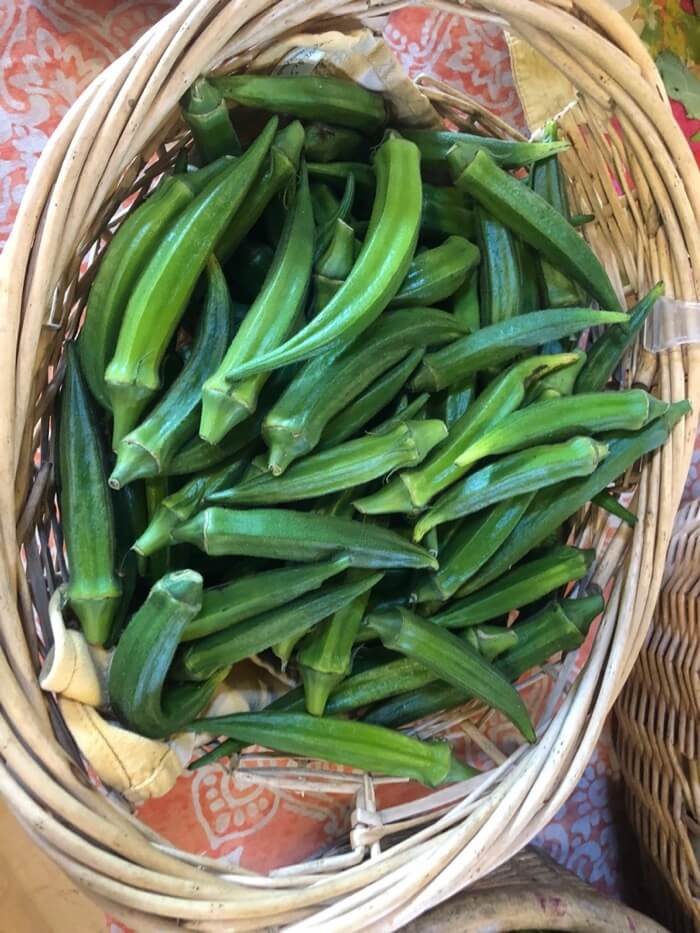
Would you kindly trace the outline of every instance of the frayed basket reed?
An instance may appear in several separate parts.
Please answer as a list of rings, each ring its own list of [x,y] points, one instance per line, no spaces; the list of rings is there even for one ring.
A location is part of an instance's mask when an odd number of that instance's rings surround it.
[[[456,726],[494,760],[486,776],[441,790],[408,807],[377,812],[371,778],[352,774],[344,784],[356,795],[354,826],[346,852],[264,877],[175,850],[93,786],[54,701],[38,689],[37,666],[52,642],[47,621],[48,596],[66,575],[53,479],[53,405],[62,374],[62,346],[76,331],[96,263],[129,194],[143,195],[157,173],[168,169],[186,139],[176,104],[198,73],[243,70],[254,54],[295,33],[354,28],[359,16],[376,25],[402,2],[306,0],[184,0],[99,77],[68,112],[50,141],[31,180],[1,262],[0,467],[0,790],[33,838],[95,901],[139,930],[251,930],[280,926],[296,930],[395,929],[508,860],[550,820],[575,786],[644,640],[662,579],[665,555],[691,452],[700,402],[697,348],[649,354],[636,349],[630,361],[627,380],[652,387],[666,400],[691,399],[695,413],[678,426],[668,444],[627,478],[639,519],[634,532],[607,529],[605,516],[593,508],[572,529],[575,539],[599,544],[594,580],[609,589],[608,606],[589,653],[548,666],[544,674],[556,683],[538,723],[539,742],[506,755],[480,733],[480,711],[468,708],[427,723],[421,734],[444,733]],[[602,0],[493,0],[475,7],[448,0],[426,0],[429,6],[502,24],[543,54],[577,86],[578,98],[561,123],[572,146],[564,161],[575,210],[596,215],[585,233],[630,301],[661,277],[669,294],[695,301],[700,293],[700,175],[674,119],[654,65],[632,28]],[[439,112],[457,124],[503,134],[505,127],[481,115],[463,95],[426,81],[423,88]]]

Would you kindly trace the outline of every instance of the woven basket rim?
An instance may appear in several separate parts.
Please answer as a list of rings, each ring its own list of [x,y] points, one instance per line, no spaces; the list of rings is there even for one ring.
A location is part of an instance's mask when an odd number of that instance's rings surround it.
[[[77,774],[52,730],[60,728],[55,709],[39,691],[32,655],[32,598],[22,567],[21,549],[35,529],[25,518],[50,478],[32,471],[34,451],[51,444],[46,417],[58,385],[48,377],[60,360],[62,333],[76,324],[74,285],[82,254],[94,242],[109,211],[139,172],[142,157],[178,133],[176,103],[198,73],[243,67],[251,54],[280,37],[360,15],[378,16],[407,5],[402,2],[349,2],[339,8],[326,0],[183,1],[99,76],[70,109],[49,142],[32,177],[0,263],[5,365],[0,367],[1,476],[0,651],[2,760],[0,764],[0,790],[32,836],[76,882],[109,910],[144,929],[175,929],[175,921],[193,929],[257,929],[274,921],[296,929],[353,930],[371,922],[393,930],[502,863],[537,833],[572,791],[645,637],[660,585],[664,559],[695,436],[696,413],[678,426],[665,448],[647,461],[637,488],[639,522],[631,536],[619,531],[597,564],[597,580],[607,583],[625,555],[626,566],[613,582],[606,613],[584,670],[550,719],[536,746],[518,751],[474,791],[403,843],[336,872],[319,866],[305,875],[256,876],[175,851],[134,818],[117,809]],[[488,11],[463,7],[454,0],[427,0],[426,6],[503,23],[568,74],[581,91],[575,119],[586,124],[595,155],[632,166],[637,196],[627,195],[625,214],[616,198],[582,161],[576,169],[583,197],[593,197],[602,232],[591,235],[593,245],[628,275],[638,259],[634,288],[640,290],[663,275],[668,293],[694,301],[700,292],[700,173],[673,117],[653,61],[630,25],[602,0],[489,0]],[[655,366],[640,353],[635,378],[655,371],[660,395],[671,402],[688,396],[696,412],[700,405],[697,349],[659,353]],[[633,248],[624,241],[628,228],[634,232]],[[612,115],[622,132],[609,132]]]

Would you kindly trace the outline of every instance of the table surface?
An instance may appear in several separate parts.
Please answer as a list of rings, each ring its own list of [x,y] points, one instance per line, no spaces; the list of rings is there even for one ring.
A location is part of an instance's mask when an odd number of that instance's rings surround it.
[[[31,170],[68,106],[100,71],[171,7],[166,0],[18,0],[0,5],[0,246],[8,235]],[[236,786],[235,777],[218,767],[181,781],[168,806],[152,802],[142,809],[142,818],[180,844],[261,869],[276,863],[276,833],[266,831],[275,812],[285,809],[289,820],[317,826],[305,844],[310,850],[337,834],[341,813],[327,811],[322,801],[301,800],[290,794],[257,793]],[[411,8],[392,14],[384,36],[410,73],[427,72],[447,80],[482,100],[485,105],[520,129],[526,128],[513,80],[505,37],[497,26],[467,22],[448,13]],[[617,767],[609,735],[606,731],[573,796],[537,840],[554,857],[605,893],[624,895],[623,863],[627,844]],[[648,0],[632,5],[617,1],[655,50],[669,46],[684,56],[693,35],[700,50],[700,23],[682,19],[694,15],[692,5],[685,0],[673,5],[673,16],[663,13],[664,3]],[[4,833],[6,858],[1,864],[14,866],[9,872],[19,885],[68,901],[65,924],[59,910],[50,922],[33,913],[11,925],[12,930],[75,930],[72,909],[78,894],[65,880],[55,881],[41,859],[37,881],[18,869],[17,833]],[[673,109],[689,137],[700,129],[700,121],[676,102]],[[688,496],[700,495],[700,479],[694,463],[689,479]],[[89,923],[80,930],[93,929],[94,908]],[[4,917],[0,930],[11,929]]]

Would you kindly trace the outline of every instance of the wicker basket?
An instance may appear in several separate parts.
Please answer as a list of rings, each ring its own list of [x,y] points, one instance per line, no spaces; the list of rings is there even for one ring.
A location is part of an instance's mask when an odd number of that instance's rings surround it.
[[[600,542],[595,580],[603,586],[613,579],[607,611],[579,675],[574,657],[555,669],[555,696],[538,725],[539,742],[506,757],[484,741],[496,765],[485,777],[434,793],[406,818],[396,806],[390,816],[374,813],[372,780],[361,777],[351,851],[267,877],[174,850],[88,782],[81,759],[54,703],[37,686],[38,661],[50,643],[46,599],[65,573],[53,483],[53,404],[62,374],[62,342],[75,334],[100,243],[108,237],[116,208],[173,160],[183,135],[176,104],[199,72],[242,70],[253,52],[300,30],[343,28],[356,16],[385,14],[402,2],[306,0],[184,0],[93,83],[67,114],[50,141],[31,180],[0,266],[4,362],[0,367],[0,544],[0,697],[0,790],[36,841],[106,909],[142,931],[186,929],[243,931],[285,924],[296,930],[395,929],[505,862],[550,820],[574,787],[643,642],[661,583],[665,554],[694,439],[697,416],[689,417],[634,478],[639,521],[632,536],[621,528],[610,540],[602,514],[592,509],[577,536]],[[613,279],[632,297],[661,277],[669,294],[695,300],[700,293],[700,179],[695,162],[673,118],[658,74],[634,31],[602,0],[491,0],[482,7],[468,8],[450,0],[427,0],[430,6],[503,24],[550,59],[578,87],[581,97],[562,122],[572,146],[565,163],[575,209],[597,215],[586,232]],[[700,409],[697,349],[634,355],[630,377],[673,401],[687,396]],[[428,96],[457,125],[472,125],[475,113],[464,96],[433,86]],[[608,165],[621,182],[623,192],[614,190]],[[473,737],[480,735],[462,714]]]
[[[660,916],[675,931],[700,931],[700,867],[698,859],[700,834],[700,757],[698,725],[700,718],[700,662],[698,658],[697,618],[700,607],[697,584],[700,577],[700,503],[694,501],[679,511],[666,564],[666,575],[649,635],[615,709],[617,725],[616,739],[625,785],[626,808],[639,843],[647,885]]]

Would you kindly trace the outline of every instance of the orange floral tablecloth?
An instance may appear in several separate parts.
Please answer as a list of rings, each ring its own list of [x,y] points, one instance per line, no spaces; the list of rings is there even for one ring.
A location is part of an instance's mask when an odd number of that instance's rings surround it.
[[[171,7],[167,0],[5,0],[0,6],[0,245],[8,235],[31,170],[64,112],[91,80]],[[276,792],[261,786],[241,783],[220,765],[183,777],[167,797],[142,806],[141,817],[170,840],[195,852],[204,852],[253,869],[263,870],[326,850],[344,836],[349,809],[349,798]],[[468,22],[448,13],[411,8],[392,14],[385,31],[387,41],[410,73],[427,72],[448,81],[482,100],[490,109],[522,130],[526,126],[513,81],[505,37],[496,25]],[[609,738],[605,733],[573,796],[537,840],[557,859],[603,891],[622,895],[624,830],[617,768]],[[700,53],[700,25],[690,0],[643,0],[630,6],[618,1],[655,53],[665,49],[691,62],[690,83],[684,82],[673,109],[697,152],[700,148],[700,95],[692,71]],[[700,475],[695,461],[689,479],[688,496],[700,497]]]

